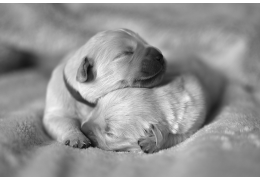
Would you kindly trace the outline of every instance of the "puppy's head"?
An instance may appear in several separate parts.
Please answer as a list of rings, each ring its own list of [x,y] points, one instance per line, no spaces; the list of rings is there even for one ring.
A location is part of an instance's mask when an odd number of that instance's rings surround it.
[[[156,48],[149,45],[137,34],[132,31],[125,29],[121,29],[117,30],[112,30],[101,32],[92,37],[88,42],[70,57],[65,67],[64,73],[67,80],[81,95],[84,98],[94,103],[97,99],[114,90],[126,87],[152,87],[156,85],[160,82],[165,71],[165,61],[161,52]]]
[[[165,117],[162,111],[159,106],[154,94],[153,89],[133,88],[127,88],[125,89],[121,89],[110,93],[100,99],[96,108],[92,112],[92,113],[83,124],[81,129],[91,140],[93,145],[105,150],[126,151],[133,151],[137,152],[141,150],[137,142],[142,137],[147,136],[147,134],[152,125],[156,124],[160,124],[166,127],[168,127],[166,122],[163,120]],[[160,139],[159,134],[155,132],[154,136]]]

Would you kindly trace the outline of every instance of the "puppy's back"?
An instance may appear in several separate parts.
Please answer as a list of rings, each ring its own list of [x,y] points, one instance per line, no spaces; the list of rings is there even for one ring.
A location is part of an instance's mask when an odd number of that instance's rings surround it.
[[[187,131],[192,131],[196,130],[201,126],[205,119],[207,106],[204,89],[197,78],[191,74],[185,74],[175,78],[168,84],[164,86],[155,89],[157,100],[160,104],[161,109],[164,113],[166,117],[165,119],[169,124],[169,126],[173,134],[174,133],[183,134],[189,132]]]

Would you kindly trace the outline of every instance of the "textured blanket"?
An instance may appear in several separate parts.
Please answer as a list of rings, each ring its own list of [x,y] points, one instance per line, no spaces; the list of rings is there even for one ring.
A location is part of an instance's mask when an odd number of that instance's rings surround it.
[[[260,71],[259,45],[260,35],[260,6],[253,4],[248,5],[228,4],[133,4],[57,4],[53,5],[45,4],[0,4],[0,176],[7,176],[260,176]],[[161,49],[167,59],[174,57],[173,49],[180,43],[186,39],[187,43],[191,40],[191,46],[196,46],[194,42],[203,42],[203,38],[199,41],[195,39],[203,36],[205,32],[211,32],[211,37],[219,38],[223,34],[230,34],[232,43],[232,36],[239,36],[242,42],[241,47],[247,52],[240,56],[239,45],[236,51],[229,51],[237,54],[236,58],[227,59],[218,63],[213,61],[208,63],[222,71],[229,80],[219,108],[212,117],[209,123],[188,139],[174,147],[150,155],[134,153],[110,152],[95,148],[81,150],[62,145],[51,139],[45,131],[42,124],[46,87],[52,70],[67,53],[79,47],[98,31],[120,27],[128,28],[137,32],[151,44]],[[228,49],[232,46],[217,44]],[[217,57],[223,52],[215,51]],[[211,38],[211,45],[216,41]]]

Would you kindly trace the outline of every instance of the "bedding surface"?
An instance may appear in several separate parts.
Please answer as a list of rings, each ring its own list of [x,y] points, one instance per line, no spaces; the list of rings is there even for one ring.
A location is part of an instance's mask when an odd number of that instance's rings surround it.
[[[7,176],[260,176],[260,59],[258,54],[260,35],[260,6],[256,4],[245,5],[241,4],[0,4],[0,176]],[[211,45],[215,42],[214,37],[221,38],[222,34],[229,34],[224,37],[231,37],[230,44],[238,39],[242,42],[241,47],[248,52],[240,56],[239,45],[235,46],[238,50],[229,52],[236,53],[236,58],[225,59],[219,63],[214,61],[208,63],[214,68],[223,70],[223,74],[229,79],[220,106],[211,118],[210,122],[188,139],[174,147],[152,154],[143,154],[123,152],[110,152],[95,148],[81,150],[62,145],[50,138],[43,128],[42,121],[44,109],[46,89],[52,70],[67,53],[79,47],[98,31],[120,28],[128,28],[138,33],[151,44],[159,48],[168,60],[174,57],[174,48],[183,41],[188,38],[199,44],[196,37],[204,37],[206,31],[211,33]],[[228,50],[233,47],[229,44],[219,45]],[[216,51],[215,56],[221,55],[223,51]],[[203,51],[210,51],[206,47]]]

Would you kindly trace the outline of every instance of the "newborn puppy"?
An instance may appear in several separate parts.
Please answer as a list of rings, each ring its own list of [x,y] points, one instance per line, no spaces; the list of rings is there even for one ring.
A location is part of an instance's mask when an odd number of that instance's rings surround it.
[[[138,151],[142,150],[147,153],[152,153],[175,145],[190,136],[202,126],[209,111],[221,94],[221,89],[223,85],[223,81],[220,76],[210,69],[194,59],[196,65],[188,64],[193,66],[194,73],[183,73],[176,76],[168,77],[166,84],[160,87],[150,88],[127,88],[114,91],[108,94],[100,99],[97,106],[82,125],[82,130],[91,140],[94,145],[104,150],[127,151]],[[199,72],[196,71],[199,66]]]
[[[95,108],[82,126],[82,130],[91,140],[94,145],[105,150],[128,151],[141,151],[140,147],[146,152],[150,153],[158,151],[162,149],[170,147],[174,145],[182,138],[196,131],[204,122],[207,110],[207,101],[205,98],[203,89],[199,81],[193,75],[184,75],[175,78],[167,85],[150,89],[142,88],[129,88],[117,90],[110,93],[100,99],[96,108]]]
[[[89,139],[81,132],[80,127],[82,118],[88,116],[98,100],[109,92],[126,87],[152,87],[158,84],[161,80],[165,71],[165,61],[160,51],[146,43],[138,34],[126,29],[120,29],[101,32],[92,37],[89,41],[78,50],[71,54],[59,65],[54,70],[47,88],[46,103],[43,123],[46,129],[51,136],[58,141],[77,148],[84,148],[90,145]]]

